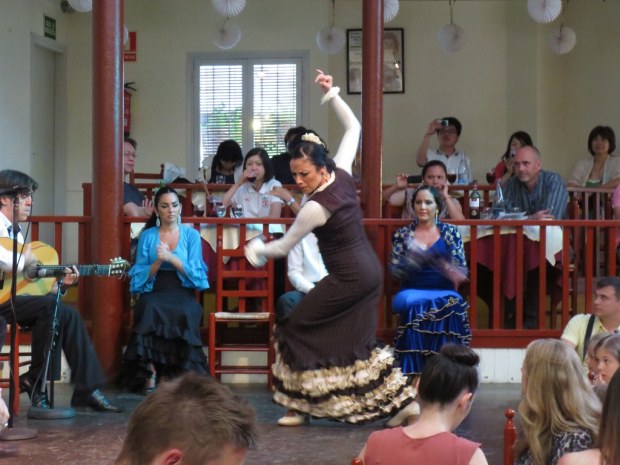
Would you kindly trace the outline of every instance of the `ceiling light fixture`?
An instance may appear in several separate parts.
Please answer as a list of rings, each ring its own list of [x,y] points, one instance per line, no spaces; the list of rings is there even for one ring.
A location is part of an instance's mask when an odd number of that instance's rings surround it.
[[[456,1],[457,0],[449,0],[450,16],[450,23],[441,27],[437,34],[438,41],[442,49],[448,52],[453,53],[458,51],[463,47],[465,38],[464,35],[464,30],[458,25],[453,22],[453,7]]]

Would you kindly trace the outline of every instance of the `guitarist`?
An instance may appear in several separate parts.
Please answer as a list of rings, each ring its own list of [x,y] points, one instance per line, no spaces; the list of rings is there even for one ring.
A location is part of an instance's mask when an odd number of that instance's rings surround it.
[[[71,402],[73,407],[89,407],[100,412],[119,412],[123,410],[110,403],[98,387],[106,383],[106,378],[79,313],[73,308],[65,305],[61,302],[58,307],[58,333],[56,347],[63,350],[71,370],[71,380],[75,387]],[[28,392],[33,406],[41,408],[50,408],[47,393],[41,393],[40,384],[45,358],[45,349],[50,329],[51,312],[55,303],[55,295],[50,294],[43,296],[18,295],[15,304],[17,323],[32,328],[32,359],[29,372],[20,376],[20,390]],[[20,231],[13,231],[11,226],[13,222],[14,200],[18,202],[17,213],[19,222],[27,222],[31,213],[34,192],[39,184],[25,173],[12,170],[1,170],[0,175],[0,237],[16,238],[19,243],[24,244],[24,238]],[[67,288],[76,284],[79,277],[77,268],[67,269],[60,292],[65,293]],[[12,252],[0,247],[0,261],[4,270],[10,272],[13,260]],[[17,264],[20,272],[34,260],[25,246]],[[0,305],[0,316],[10,322],[11,316],[11,305],[10,300]],[[60,351],[56,350],[57,360],[56,367],[60,366]],[[18,246],[18,253],[22,251]]]

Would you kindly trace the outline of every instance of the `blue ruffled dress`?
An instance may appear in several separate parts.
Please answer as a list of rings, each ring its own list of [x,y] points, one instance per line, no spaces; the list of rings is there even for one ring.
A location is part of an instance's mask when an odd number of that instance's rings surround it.
[[[419,252],[419,258],[415,265],[402,260],[398,267],[401,280],[401,290],[393,299],[393,311],[399,315],[399,323],[395,339],[395,352],[403,373],[410,375],[421,373],[429,356],[438,352],[443,345],[448,343],[468,345],[471,339],[471,332],[468,315],[469,304],[454,288],[454,283],[436,268],[437,257],[449,258],[451,254],[445,239],[441,236],[429,249]]]

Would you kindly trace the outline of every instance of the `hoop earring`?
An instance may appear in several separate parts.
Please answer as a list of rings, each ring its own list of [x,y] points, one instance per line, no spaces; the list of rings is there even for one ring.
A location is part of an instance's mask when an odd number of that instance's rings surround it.
[[[156,226],[159,227],[161,226],[159,225],[161,225],[159,216],[157,216],[156,221]]]
[[[435,225],[437,225],[439,221],[438,220],[438,212],[436,209],[435,216]]]

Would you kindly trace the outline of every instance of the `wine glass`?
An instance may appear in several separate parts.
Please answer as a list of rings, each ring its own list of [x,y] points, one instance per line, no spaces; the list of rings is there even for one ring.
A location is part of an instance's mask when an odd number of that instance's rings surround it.
[[[236,218],[242,218],[243,216],[243,206],[239,204],[235,205],[234,205],[231,210],[232,215]]]
[[[256,173],[250,172],[249,172],[246,178],[248,182],[253,183],[256,181],[257,177]]]
[[[225,216],[227,208],[222,204],[216,204],[215,209],[216,216],[219,218],[223,218]]]
[[[495,178],[496,178],[494,170],[493,170],[486,172],[486,179],[488,184],[492,184],[495,182]]]
[[[456,172],[452,170],[447,173],[447,178],[450,184],[454,184],[456,182],[457,176]]]

